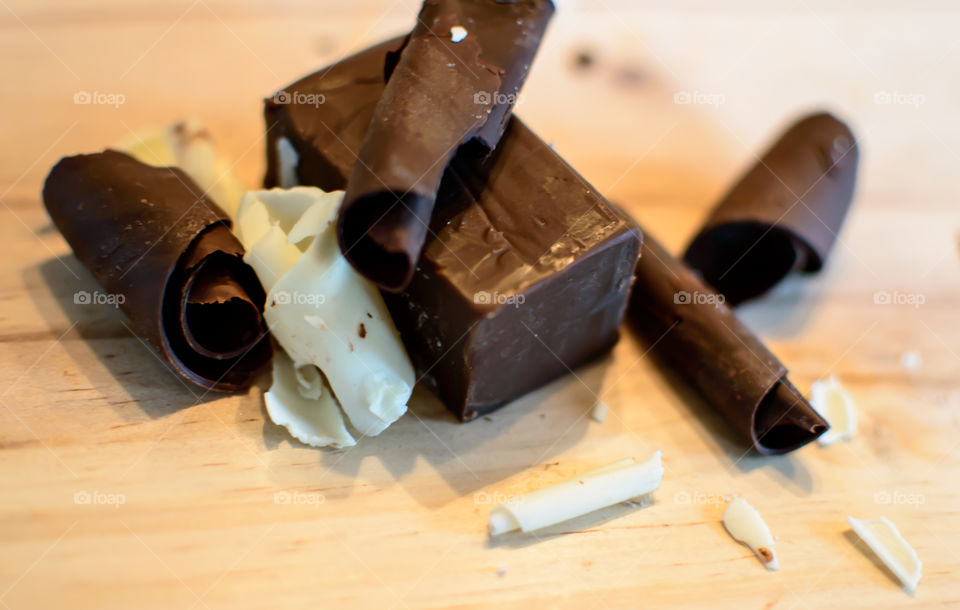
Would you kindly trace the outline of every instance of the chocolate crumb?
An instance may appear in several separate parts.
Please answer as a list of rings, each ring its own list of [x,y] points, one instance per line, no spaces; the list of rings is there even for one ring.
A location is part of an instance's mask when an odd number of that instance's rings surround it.
[[[575,54],[574,67],[581,70],[586,70],[593,66],[595,60],[591,51],[587,49],[581,49]]]
[[[773,559],[773,554],[768,548],[764,547],[758,547],[757,552],[761,557],[765,563],[770,563]]]
[[[358,334],[361,339],[366,337],[367,333],[365,326],[362,322],[361,324],[360,322],[358,330]]]

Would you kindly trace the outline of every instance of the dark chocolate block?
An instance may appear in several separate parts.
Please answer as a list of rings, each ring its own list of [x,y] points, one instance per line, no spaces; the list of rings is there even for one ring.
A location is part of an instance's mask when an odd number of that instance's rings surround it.
[[[412,280],[403,293],[383,295],[419,373],[433,384],[445,404],[464,421],[489,412],[611,348],[617,340],[642,239],[635,223],[613,207],[518,119],[512,118],[495,152],[464,149],[456,156],[441,183],[429,237]],[[383,86],[377,86],[388,50],[399,43],[392,40],[302,79],[283,90],[323,94],[326,102],[318,107],[267,102],[269,186],[277,177],[276,140],[287,137],[300,156],[297,174],[302,182],[328,190],[342,189],[356,159],[349,153],[361,146],[365,116],[368,121]]]
[[[265,294],[253,270],[243,262],[243,248],[230,231],[230,218],[180,169],[148,166],[123,153],[110,150],[101,153],[63,158],[50,172],[42,194],[48,213],[79,259],[129,317],[137,334],[147,340],[180,374],[200,386],[217,391],[238,391],[250,386],[256,373],[270,360],[272,351],[262,316]]]
[[[387,290],[401,290],[411,277],[425,240],[442,175],[460,145],[474,139],[488,150],[496,147],[554,8],[551,0],[427,0],[423,5],[414,28],[388,66],[391,73],[375,109],[358,154],[360,161],[353,166],[336,228],[343,254],[358,271]]]
[[[812,408],[787,378],[787,369],[735,315],[723,302],[723,298],[705,285],[694,272],[666,251],[649,232],[645,231],[642,256],[638,265],[629,309],[631,321],[655,354],[700,392],[706,402],[725,418],[747,443],[763,454],[778,454],[792,451],[818,438],[830,427]]]
[[[859,153],[854,135],[845,124],[828,113],[810,115],[792,125],[726,195],[716,207],[689,246],[684,257],[686,263],[701,272],[705,280],[725,296],[731,304],[737,304],[766,292],[792,270],[819,271],[836,239],[853,197]]]

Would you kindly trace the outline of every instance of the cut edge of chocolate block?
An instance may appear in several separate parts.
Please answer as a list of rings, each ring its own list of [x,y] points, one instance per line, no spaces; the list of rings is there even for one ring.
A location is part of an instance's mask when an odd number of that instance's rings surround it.
[[[556,236],[536,239],[507,264],[531,268],[530,282],[517,282],[508,275],[492,278],[490,286],[476,286],[476,292],[465,282],[436,277],[437,264],[442,267],[446,258],[430,251],[432,242],[436,253],[450,252],[450,245],[431,235],[411,283],[402,294],[383,294],[418,372],[457,416],[465,420],[492,411],[611,349],[618,339],[641,242],[640,233],[634,222],[601,196],[558,156],[551,152],[543,161],[563,169],[573,188],[582,188],[585,199]],[[356,159],[352,152],[364,138],[363,114],[371,115],[383,79],[377,77],[387,52],[401,43],[399,39],[378,46],[297,81],[281,91],[327,93],[326,103],[318,108],[297,108],[267,100],[268,160],[267,185],[278,184],[277,140],[286,137],[298,155],[297,181],[329,190],[342,189]],[[470,383],[467,374],[478,366],[491,368],[512,355],[510,341],[497,340],[498,333],[528,332],[514,320],[522,321],[541,337],[514,343],[538,350],[543,365],[536,375],[518,374],[516,379]],[[609,218],[602,231],[594,234],[586,246],[575,245],[563,255],[571,257],[573,267],[591,266],[578,275],[563,278],[546,266],[539,267],[536,255],[552,254],[551,240],[565,237],[579,215],[592,211]],[[510,221],[510,209],[493,195],[485,208],[456,175],[468,170],[454,161],[454,195],[449,195],[434,217],[436,232],[442,232],[442,225],[459,215],[450,206],[471,209],[481,216],[506,214],[504,222]],[[556,306],[556,299],[565,292],[594,294],[594,299],[585,299],[557,329],[541,329],[539,321]],[[523,296],[521,307],[505,303],[491,309],[477,323],[475,295],[489,288],[491,293],[501,288],[506,298]],[[551,150],[514,116],[515,127],[526,146],[547,151]],[[585,292],[579,284],[598,274],[607,276],[603,289]],[[479,240],[480,246],[491,251],[474,255],[477,261],[495,257],[492,247]],[[484,197],[485,181],[481,178],[472,188]],[[523,373],[516,365],[504,364],[506,372]],[[473,240],[462,241],[452,247],[475,247]],[[479,387],[480,383],[497,384],[503,389]],[[505,279],[519,287],[519,293],[503,283]],[[523,179],[522,172],[514,172],[513,180]],[[529,207],[526,196],[520,203]],[[516,216],[527,218],[521,209]]]

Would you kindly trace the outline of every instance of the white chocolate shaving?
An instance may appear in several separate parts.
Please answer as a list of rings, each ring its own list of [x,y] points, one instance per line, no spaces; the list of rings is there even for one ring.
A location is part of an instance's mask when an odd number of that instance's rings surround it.
[[[830,425],[829,429],[819,437],[818,442],[823,446],[828,446],[842,440],[848,440],[856,434],[857,424],[856,408],[852,397],[834,375],[824,380],[815,381],[811,386],[811,405]]]
[[[253,267],[268,292],[264,316],[271,333],[299,369],[307,365],[314,365],[321,370],[353,427],[363,435],[376,436],[404,413],[415,381],[414,371],[380,293],[373,284],[356,273],[342,255],[334,231],[334,223],[343,192],[327,193],[313,187],[297,187],[289,190],[252,191],[246,194],[239,207],[237,230],[241,241],[247,250],[244,260]]]
[[[599,423],[603,423],[606,419],[609,409],[609,407],[605,401],[601,400],[598,400],[593,406],[590,413],[590,418]]]
[[[281,137],[276,140],[278,174],[277,178],[279,187],[288,189],[298,185],[297,168],[299,164],[299,156],[297,151],[286,137]]]
[[[912,592],[916,589],[922,574],[922,563],[915,551],[900,534],[895,525],[885,517],[869,520],[859,520],[848,516],[847,520],[853,530],[870,548],[894,574],[901,582],[907,591]]]
[[[660,450],[643,462],[628,458],[583,473],[560,483],[531,492],[494,507],[490,514],[488,528],[492,537],[516,530],[527,532],[553,525],[622,502],[651,493],[659,486],[663,475]]]
[[[761,560],[767,568],[772,571],[778,570],[779,566],[774,550],[774,540],[767,525],[756,510],[751,505],[741,498],[737,497],[730,501],[723,515],[723,523],[728,532],[733,538],[749,547]]]
[[[457,43],[463,40],[467,37],[468,33],[464,27],[460,26],[454,26],[450,28],[451,42]]]
[[[342,414],[329,389],[323,382],[315,366],[309,365],[298,369],[287,355],[278,350],[273,357],[273,381],[270,389],[264,396],[267,412],[273,422],[286,428],[293,437],[310,446],[340,448],[353,446],[357,443],[346,429]]]
[[[159,129],[148,130],[133,135],[120,145],[121,149],[144,163],[157,166],[176,166],[183,170],[203,191],[210,198],[232,218],[236,219],[237,207],[246,189],[232,171],[232,165],[223,157],[218,155],[210,135],[201,122],[194,118]]]

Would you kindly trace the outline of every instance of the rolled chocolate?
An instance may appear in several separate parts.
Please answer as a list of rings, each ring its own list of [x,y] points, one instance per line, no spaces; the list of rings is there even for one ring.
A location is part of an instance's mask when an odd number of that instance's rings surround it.
[[[416,25],[395,59],[395,65],[373,115],[349,179],[337,226],[341,251],[358,271],[385,289],[397,292],[409,282],[424,243],[443,172],[460,145],[475,138],[488,150],[496,147],[554,8],[551,0],[425,0]]]
[[[411,283],[399,294],[385,294],[385,300],[420,377],[432,385],[449,409],[465,422],[489,412],[609,350],[617,342],[641,241],[635,223],[617,210],[516,117],[511,118],[499,146],[490,154],[482,145],[463,147],[443,177],[429,236]],[[286,140],[297,158],[296,175],[300,181],[329,191],[342,188],[356,161],[348,151],[363,138],[364,112],[369,118],[383,87],[374,84],[395,41],[368,50],[304,78],[278,93],[296,91],[325,98],[321,106],[267,103],[268,151],[282,151],[278,143]],[[270,155],[267,183],[285,171],[280,153]]]
[[[786,368],[734,314],[724,303],[724,299],[705,285],[696,274],[665,250],[648,232],[644,231],[644,242],[629,305],[629,319],[654,352],[697,389],[707,403],[721,414],[747,443],[763,454],[780,454],[794,450],[814,440],[829,428],[828,423],[819,416],[788,379]]]
[[[696,270],[733,305],[763,294],[792,270],[819,271],[834,243],[852,200],[858,163],[858,149],[854,135],[845,124],[828,113],[810,115],[791,126],[726,195],[716,207],[689,246],[684,257],[686,263]]]
[[[134,331],[148,342],[187,379],[205,388],[224,392],[242,390],[251,384],[254,376],[270,359],[271,348],[261,316],[266,296],[253,270],[242,261],[243,248],[229,230],[230,220],[182,170],[148,166],[126,154],[111,150],[100,153],[63,158],[50,172],[42,192],[46,210],[79,259],[130,318]]]

